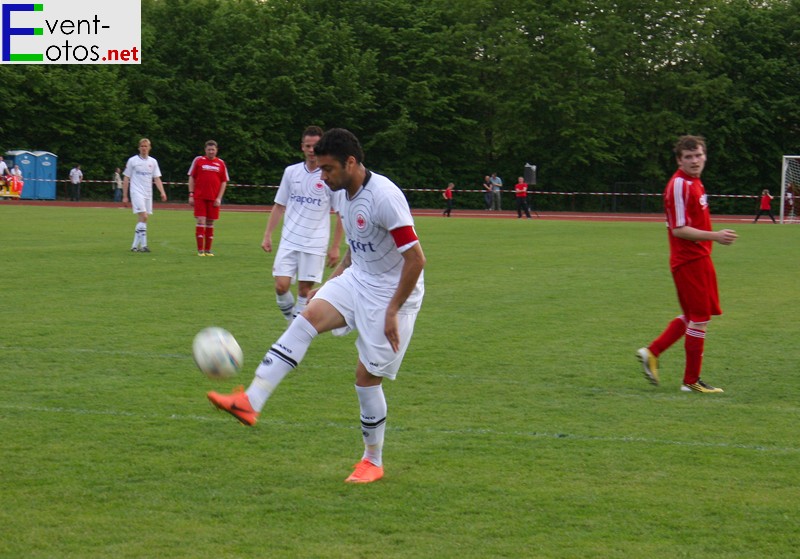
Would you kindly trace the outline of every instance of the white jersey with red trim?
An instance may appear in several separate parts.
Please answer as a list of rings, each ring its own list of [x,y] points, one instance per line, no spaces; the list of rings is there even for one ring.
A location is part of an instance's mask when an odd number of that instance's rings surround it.
[[[351,256],[351,272],[360,283],[375,291],[381,291],[390,298],[398,286],[404,262],[402,253],[419,241],[410,242],[398,248],[391,231],[403,227],[413,227],[414,223],[408,203],[402,191],[387,177],[371,172],[366,183],[351,200],[344,190],[336,192],[337,202]],[[421,272],[415,289],[402,307],[406,309],[419,309],[424,292],[424,280]]]
[[[321,169],[309,171],[303,161],[286,167],[274,203],[285,206],[280,243],[281,247],[317,255],[326,255],[330,236],[330,211],[337,209],[332,206],[332,193],[321,177]]]
[[[123,175],[130,178],[130,192],[134,192],[147,198],[152,198],[153,179],[157,177],[161,177],[161,172],[157,160],[152,157],[143,158],[138,154],[128,158]]]

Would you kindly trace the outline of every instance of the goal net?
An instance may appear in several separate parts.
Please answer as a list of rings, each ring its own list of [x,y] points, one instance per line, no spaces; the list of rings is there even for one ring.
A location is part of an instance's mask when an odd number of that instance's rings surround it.
[[[800,222],[798,203],[800,203],[800,155],[783,155],[781,184],[780,223],[796,223]]]

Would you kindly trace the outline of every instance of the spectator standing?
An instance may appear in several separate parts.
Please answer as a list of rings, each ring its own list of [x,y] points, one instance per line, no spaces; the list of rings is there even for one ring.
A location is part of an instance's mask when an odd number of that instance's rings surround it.
[[[768,189],[763,189],[760,200],[759,209],[754,219],[753,223],[756,223],[761,215],[765,212],[769,215],[773,223],[777,223],[772,213],[771,208],[771,203],[773,199],[773,196],[771,196]]]
[[[443,193],[443,197],[445,200],[446,206],[443,212],[442,216],[450,217],[451,212],[453,207],[453,195],[454,183],[450,182],[447,186]]]
[[[795,217],[794,196],[794,183],[789,182],[786,187],[785,191],[784,202],[784,214],[787,218],[792,219]]]
[[[501,211],[501,195],[503,183],[502,179],[498,177],[496,173],[492,173],[490,180],[492,187],[492,209],[496,211]]]
[[[485,176],[482,184],[484,191],[484,196],[485,210],[490,211],[492,210],[492,185],[490,176]]]
[[[527,201],[528,184],[525,182],[523,177],[518,177],[518,181],[514,188],[515,188],[515,195],[518,215],[518,219],[522,218],[523,211],[528,219],[531,219],[531,216]]]
[[[121,170],[118,166],[113,173],[112,180],[113,196],[114,202],[121,202],[122,198],[122,185],[123,181],[121,173]]]
[[[79,202],[81,193],[81,184],[83,179],[83,175],[80,165],[77,165],[70,171],[69,176],[71,187],[70,198],[72,201]]]

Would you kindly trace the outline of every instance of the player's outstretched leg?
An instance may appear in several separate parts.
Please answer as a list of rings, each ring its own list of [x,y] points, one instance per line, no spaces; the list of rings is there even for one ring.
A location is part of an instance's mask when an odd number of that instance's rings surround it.
[[[297,367],[317,333],[313,326],[301,315],[290,326],[266,354],[256,370],[255,377],[245,393],[240,390],[228,395],[208,392],[208,399],[218,408],[231,414],[244,424],[250,426],[254,425],[268,398],[286,375]]]

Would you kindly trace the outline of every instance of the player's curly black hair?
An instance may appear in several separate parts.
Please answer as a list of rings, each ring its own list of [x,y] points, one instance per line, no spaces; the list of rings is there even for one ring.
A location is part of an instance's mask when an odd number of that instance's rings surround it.
[[[347,160],[351,156],[355,158],[357,164],[361,164],[364,159],[364,155],[362,147],[357,137],[351,131],[341,128],[333,128],[324,133],[314,148],[315,155],[319,156],[323,155],[333,157],[337,160],[344,166]]]

